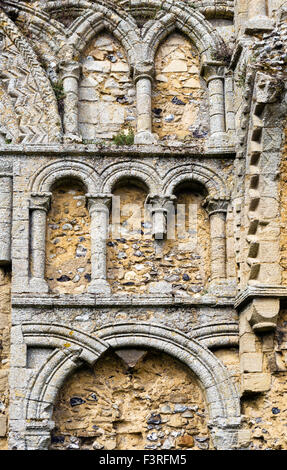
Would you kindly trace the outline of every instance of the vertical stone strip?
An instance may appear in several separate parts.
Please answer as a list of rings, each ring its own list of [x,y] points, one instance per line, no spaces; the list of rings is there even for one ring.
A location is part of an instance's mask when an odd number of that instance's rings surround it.
[[[3,175],[0,174],[0,265],[4,265],[11,262],[11,235],[12,213],[12,177]]]
[[[107,277],[106,270],[106,246],[109,218],[109,209],[111,202],[112,194],[87,194],[87,201],[91,219],[91,284],[89,285],[88,292],[95,294],[109,295],[111,291],[110,287],[106,278]]]
[[[226,278],[226,225],[227,201],[223,200],[215,200],[211,199],[213,200],[209,200],[206,207],[209,215],[210,222],[211,250],[211,281],[217,281]]]
[[[248,20],[245,32],[250,33],[254,33],[260,31],[265,31],[272,30],[273,26],[273,22],[268,16],[266,5],[266,0],[253,0],[248,3]]]
[[[225,132],[225,119],[224,96],[224,89],[223,78],[215,74],[208,79],[209,100],[210,106],[210,131],[211,135],[222,132]]]
[[[203,65],[202,73],[207,83],[209,94],[209,104],[210,126],[210,132],[209,147],[225,147],[231,144],[230,138],[226,132],[226,122],[225,99],[225,66],[220,62],[211,62]]]
[[[31,219],[30,217],[31,229],[30,270],[31,275],[30,284],[30,292],[44,293],[48,292],[48,286],[44,278],[45,276],[46,229],[46,220],[51,198],[51,193],[32,193],[31,196],[30,203]]]
[[[63,90],[65,95],[64,100],[64,116],[63,120],[64,130],[64,140],[68,142],[79,142],[82,140],[79,134],[78,121],[78,113],[79,115],[78,106],[78,94],[80,71],[80,64],[74,61],[67,62],[61,62],[61,73],[63,84]]]
[[[136,84],[137,115],[137,132],[135,138],[135,144],[152,144],[156,143],[156,138],[154,134],[152,134],[151,100],[152,85],[153,69],[153,65],[149,66],[144,65],[140,65],[136,67],[134,74],[134,80]]]
[[[150,205],[150,209],[152,216],[152,234],[155,240],[162,240],[170,233],[174,233],[174,227],[168,227],[168,216],[171,212],[173,208],[174,201],[176,200],[176,195],[168,196],[150,195],[147,199],[147,204]]]

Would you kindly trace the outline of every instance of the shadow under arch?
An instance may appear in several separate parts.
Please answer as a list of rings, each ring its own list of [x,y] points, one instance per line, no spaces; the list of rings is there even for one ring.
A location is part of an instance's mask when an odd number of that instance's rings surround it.
[[[144,323],[121,323],[117,325],[108,325],[94,332],[93,336],[78,330],[68,328],[62,325],[24,323],[21,327],[25,343],[29,346],[56,348],[38,371],[30,385],[26,397],[26,404],[23,419],[28,420],[25,435],[26,449],[37,449],[39,444],[39,428],[44,443],[42,448],[48,448],[50,436],[50,432],[53,427],[52,418],[53,406],[59,389],[68,376],[76,370],[84,362],[93,365],[102,354],[110,348],[116,349],[133,347],[157,349],[170,355],[187,365],[197,378],[205,395],[209,411],[210,420],[208,426],[210,427],[214,445],[218,449],[230,449],[236,444],[238,429],[240,425],[240,405],[238,393],[225,367],[206,347],[202,346],[199,342],[176,330],[154,324]]]

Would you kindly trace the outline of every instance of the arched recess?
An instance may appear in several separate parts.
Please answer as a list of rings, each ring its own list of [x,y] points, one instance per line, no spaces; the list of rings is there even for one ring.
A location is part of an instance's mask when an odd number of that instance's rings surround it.
[[[135,85],[131,77],[127,54],[125,50],[115,36],[107,30],[101,30],[98,34],[93,36],[82,53],[80,59],[81,69],[81,73],[79,81],[79,100],[78,104],[79,112],[78,116],[79,124],[79,133],[85,142],[92,142],[102,139],[111,139],[120,134],[130,135],[134,135],[136,126],[136,102],[135,98],[136,94]]]
[[[208,258],[210,259],[210,277],[211,281],[220,282],[226,278],[226,260],[226,216],[230,197],[228,189],[222,177],[218,176],[215,171],[198,164],[188,165],[182,165],[170,171],[165,175],[164,182],[164,190],[167,195],[174,194],[177,188],[183,185],[187,188],[192,188],[192,185],[198,184],[204,188],[206,197],[203,201],[203,206],[207,212],[209,217],[210,233],[210,254]]]
[[[224,43],[222,39],[217,32],[199,11],[186,5],[185,3],[172,0],[173,1],[161,3],[161,11],[165,11],[166,14],[161,17],[144,32],[144,40],[146,44],[146,50],[148,55],[145,59],[153,63],[155,54],[160,43],[172,32],[177,30],[187,35],[189,38],[198,49],[203,61],[210,61],[214,60],[213,56],[221,48]],[[159,23],[161,24],[161,28],[158,27]]]
[[[173,194],[176,187],[187,181],[194,181],[202,184],[206,189],[208,193],[208,198],[223,199],[229,199],[229,192],[222,177],[217,174],[214,170],[199,164],[191,164],[187,165],[178,165],[178,167],[167,172],[163,180],[164,193],[168,195]]]
[[[95,332],[95,337],[80,331],[70,329],[61,325],[37,324],[26,323],[22,325],[22,331],[25,343],[30,346],[57,348],[39,370],[34,379],[30,384],[26,396],[26,404],[23,413],[23,419],[28,419],[27,428],[25,435],[27,449],[37,449],[39,432],[47,436],[43,448],[47,448],[49,432],[53,425],[51,421],[53,406],[58,391],[65,379],[85,360],[89,364],[94,364],[98,357],[109,348],[151,348],[158,349],[176,358],[186,364],[197,377],[205,395],[209,411],[210,420],[209,424],[213,438],[214,444],[217,449],[230,449],[236,445],[237,431],[240,425],[240,405],[238,393],[227,371],[221,362],[206,348],[197,341],[177,331],[153,324],[143,323],[123,323],[116,325],[108,325]]]
[[[49,289],[45,276],[46,240],[47,216],[51,202],[52,191],[58,186],[62,184],[70,186],[69,191],[73,190],[72,184],[75,183],[79,191],[79,195],[84,201],[80,202],[84,212],[82,218],[76,207],[76,220],[82,221],[78,228],[85,227],[85,233],[87,233],[88,223],[91,239],[91,265],[92,273],[94,273],[94,267],[98,260],[98,256],[94,255],[94,251],[98,243],[93,241],[99,236],[98,230],[91,229],[93,224],[97,218],[91,208],[91,198],[94,200],[97,195],[98,183],[98,175],[92,166],[75,161],[67,160],[57,162],[47,165],[38,170],[31,181],[30,188],[31,193],[30,200],[30,223],[29,227],[31,240],[28,256],[30,260],[29,281],[29,288],[30,292],[43,292],[47,293]],[[71,261],[73,266],[72,272],[81,267],[85,269],[89,263],[89,258],[86,266],[80,266],[76,267],[71,260],[74,256],[80,257],[87,252],[89,244],[86,246],[81,245],[80,238],[77,244],[77,233],[73,229],[74,237],[74,245],[75,253],[67,259],[67,268]],[[69,276],[64,276],[59,282],[69,282]],[[85,207],[85,202],[88,202],[91,221]],[[92,279],[89,273],[86,272],[88,282]],[[53,271],[51,278],[55,279],[56,271]],[[78,279],[80,274],[76,274],[74,280]],[[66,229],[71,230],[68,223]],[[65,218],[65,209],[62,216]],[[60,218],[65,224],[66,220]],[[105,257],[104,251],[101,256]],[[55,257],[55,252],[51,254]],[[78,293],[82,293],[80,288]]]

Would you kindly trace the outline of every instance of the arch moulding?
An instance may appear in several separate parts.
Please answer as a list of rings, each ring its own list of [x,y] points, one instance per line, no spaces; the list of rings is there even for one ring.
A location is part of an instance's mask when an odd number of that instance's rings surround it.
[[[94,332],[93,336],[78,330],[68,328],[62,325],[24,323],[21,327],[24,345],[32,347],[55,348],[36,372],[27,389],[22,419],[26,422],[25,430],[23,434],[23,448],[30,449],[48,449],[51,429],[55,426],[52,420],[53,406],[59,389],[67,378],[71,374],[84,362],[93,365],[102,354],[110,348],[116,349],[133,347],[157,349],[170,355],[187,365],[197,378],[205,396],[209,412],[209,426],[214,444],[217,449],[230,449],[236,446],[238,429],[240,425],[240,405],[238,393],[225,367],[211,352],[197,341],[181,333],[159,325],[144,323],[121,323],[117,325],[108,325]],[[13,422],[11,422],[11,444],[13,444]]]

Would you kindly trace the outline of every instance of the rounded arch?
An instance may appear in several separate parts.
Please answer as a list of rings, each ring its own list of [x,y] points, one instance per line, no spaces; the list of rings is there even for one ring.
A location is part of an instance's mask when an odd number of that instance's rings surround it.
[[[155,170],[152,166],[145,163],[127,161],[123,162],[109,165],[103,172],[101,176],[102,181],[100,191],[104,193],[111,193],[118,183],[123,180],[129,180],[130,183],[134,180],[138,180],[142,182],[144,186],[149,190],[149,194],[156,194],[160,191],[161,187],[159,175],[157,174]]]
[[[164,179],[164,193],[171,196],[180,185],[189,181],[199,183],[205,187],[209,197],[228,199],[229,197],[229,193],[224,181],[216,172],[200,164],[190,164],[186,165],[179,165],[178,167],[167,172]]]
[[[59,325],[26,323],[22,325],[22,331],[25,343],[31,346],[50,347],[56,348],[40,369],[30,384],[26,397],[25,418],[38,423],[44,420],[43,427],[47,426],[47,419],[50,423],[53,410],[53,405],[59,389],[67,377],[84,361],[92,365],[109,347],[113,349],[135,347],[153,348],[165,352],[186,364],[197,377],[205,394],[210,416],[209,426],[215,438],[215,444],[217,448],[230,448],[234,438],[234,434],[240,423],[240,406],[238,393],[225,367],[208,349],[195,340],[175,330],[155,324],[143,323],[121,323],[117,325],[108,325],[96,331],[94,337],[81,331]]]
[[[137,55],[136,47],[141,42],[140,35],[136,24],[133,18],[126,13],[117,8],[116,12],[112,6],[109,8],[100,2],[94,2],[87,11],[73,22],[71,26],[66,30],[69,38],[68,42],[78,53],[82,53],[92,38],[101,31],[106,30],[117,38],[122,45],[128,57],[129,63],[134,63]],[[60,7],[65,8],[65,0]],[[70,6],[71,2],[68,0]]]
[[[146,49],[148,56],[144,59],[150,62],[154,61],[155,54],[161,42],[172,32],[177,30],[187,35],[197,48],[203,59],[209,61],[213,60],[213,55],[221,48],[224,43],[223,39],[219,35],[216,30],[206,19],[200,11],[190,7],[180,1],[172,0],[169,2],[163,2],[160,9],[166,13],[162,16],[147,29],[144,34],[144,41],[146,45]],[[138,4],[138,8],[146,6],[146,0]],[[156,1],[154,10],[157,11],[158,6]],[[149,3],[149,8],[152,8],[153,3]],[[161,26],[159,29],[159,23]]]
[[[196,341],[176,330],[158,325],[145,323],[121,323],[117,325],[106,326],[97,331],[98,338],[102,339],[115,349],[119,348],[136,347],[146,347],[158,349],[176,358],[186,364],[197,377],[201,386],[204,391],[209,409],[210,420],[213,422],[219,418],[226,419],[240,417],[239,396],[231,380],[227,371],[220,361],[206,348]]]
[[[97,193],[99,185],[98,176],[95,170],[91,165],[85,164],[79,161],[63,160],[58,162],[49,164],[43,167],[35,173],[31,181],[30,188],[31,192],[50,192],[58,181],[66,179],[71,179],[80,181],[88,193]]]

